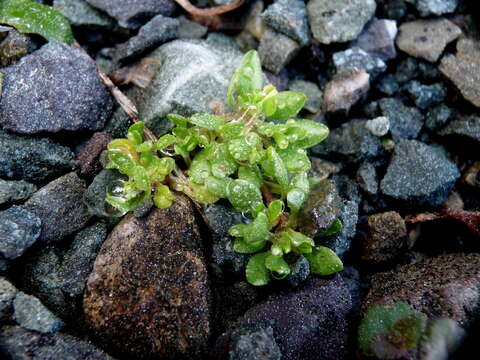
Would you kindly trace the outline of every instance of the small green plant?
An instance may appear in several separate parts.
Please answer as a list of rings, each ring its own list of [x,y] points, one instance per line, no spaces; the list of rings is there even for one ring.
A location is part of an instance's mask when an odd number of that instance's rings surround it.
[[[235,112],[222,115],[202,113],[188,117],[172,114],[166,116],[175,126],[171,132],[161,137],[155,142],[143,138],[144,128],[141,122],[130,126],[127,138],[114,140],[108,146],[108,168],[115,169],[129,178],[111,185],[106,201],[123,213],[133,210],[140,204],[152,198],[158,208],[168,208],[174,199],[173,190],[182,192],[200,204],[214,203],[221,199],[226,199],[239,211],[251,217],[251,223],[234,225],[229,232],[234,238],[234,250],[240,253],[253,254],[246,267],[246,278],[252,285],[266,285],[272,278],[283,279],[291,273],[291,267],[287,258],[304,255],[310,263],[311,272],[322,275],[332,274],[344,269],[340,259],[328,248],[316,245],[313,239],[297,231],[297,220],[301,209],[308,196],[314,180],[307,177],[311,165],[306,149],[317,144],[326,138],[329,132],[327,127],[314,121],[294,118],[303,107],[306,97],[303,93],[288,91],[278,92],[273,85],[263,86],[264,79],[258,54],[251,50],[244,57],[231,79],[227,93],[227,102]],[[338,220],[327,232],[331,233],[341,230],[341,224]]]

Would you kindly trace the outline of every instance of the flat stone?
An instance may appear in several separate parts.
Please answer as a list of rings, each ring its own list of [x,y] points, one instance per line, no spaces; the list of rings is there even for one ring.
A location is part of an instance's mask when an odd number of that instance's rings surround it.
[[[395,58],[397,55],[395,47],[395,40],[397,33],[397,25],[395,20],[383,19],[374,19],[367,26],[358,37],[355,44],[368,53],[379,57],[385,61]]]
[[[459,0],[415,0],[413,2],[419,12],[421,16],[438,15],[436,16],[454,12],[457,6],[458,6]]]
[[[147,217],[137,218],[129,214],[116,226],[102,246],[100,253],[97,257],[84,294],[83,307],[87,321],[97,335],[123,352],[136,357],[155,357],[159,358],[190,357],[200,358],[206,349],[211,329],[210,318],[210,293],[199,228],[195,218],[195,210],[189,199],[179,194],[173,205],[167,209],[155,209]]]
[[[53,7],[62,13],[68,20],[71,25],[76,26],[83,26],[94,27],[97,29],[101,29],[105,30],[112,29],[114,25],[113,19],[89,5],[87,1],[83,0],[54,0]]]
[[[478,305],[480,285],[480,254],[448,254],[426,259],[412,264],[399,266],[393,271],[373,275],[370,290],[363,304],[364,310],[375,304],[389,304],[399,301],[407,302],[414,310],[419,311],[430,317],[446,317],[458,322],[462,325],[466,325],[473,316],[475,309]]]
[[[330,112],[343,111],[348,112],[352,106],[360,100],[368,91],[370,87],[369,82],[369,76],[366,72],[353,68],[348,68],[338,73],[337,73],[325,87],[322,107],[324,113]]]
[[[376,170],[373,164],[366,162],[361,165],[358,169],[356,174],[356,178],[358,183],[363,190],[369,195],[373,195],[377,194],[378,190],[378,180]]]
[[[206,35],[208,31],[207,27],[195,22],[188,19],[184,16],[179,16],[177,19],[179,20],[178,37],[181,39],[198,39],[202,38]]]
[[[421,130],[424,122],[423,115],[417,108],[405,106],[402,101],[396,98],[384,98],[379,101],[379,103],[381,114],[389,119],[391,133],[394,141],[396,141],[404,138],[409,139],[413,139],[417,137]]]
[[[311,30],[315,39],[323,44],[328,44],[338,42],[346,42],[355,39],[362,30],[365,24],[371,19],[375,12],[377,3],[373,0],[311,0],[307,5],[309,19]]]
[[[0,121],[4,128],[17,133],[32,134],[47,132],[55,133],[63,130],[72,131],[98,130],[103,128],[107,119],[111,115],[112,105],[112,99],[106,87],[100,80],[94,61],[80,49],[56,42],[50,42],[35,52],[22,58],[18,63],[2,70],[3,76],[3,89],[0,104]]]
[[[82,201],[86,188],[85,181],[79,178],[76,173],[72,172],[57,179],[49,183],[36,192],[25,204],[26,207],[38,215],[42,221],[42,230],[40,239],[46,242],[52,242],[59,241],[64,237],[77,231],[83,228],[90,218],[87,208]]]
[[[78,155],[77,159],[80,169],[80,173],[84,176],[89,177],[93,177],[101,171],[103,167],[100,161],[100,157],[103,151],[107,149],[107,146],[110,141],[113,140],[113,137],[106,133],[97,132],[93,134],[93,135]]]
[[[40,236],[41,228],[41,220],[36,214],[23,206],[13,206],[8,209],[0,212],[0,254],[7,259],[14,259],[20,257],[29,247],[33,245]]]
[[[459,37],[462,33],[460,28],[448,20],[441,18],[430,20],[419,20],[403,23],[400,27],[396,42],[399,49],[414,57],[421,58],[431,62],[436,62],[441,55],[447,44]]]
[[[379,57],[368,53],[356,46],[352,47],[352,48],[342,51],[334,53],[332,57],[333,64],[336,71],[338,73],[349,68],[356,68],[361,71],[363,71],[371,75],[372,78],[377,76],[386,70],[386,65],[384,61]]]
[[[404,88],[417,107],[421,109],[426,109],[434,106],[439,104],[443,102],[447,94],[447,90],[443,84],[439,83],[428,85],[421,84],[419,81],[413,80],[406,84]]]
[[[399,200],[408,202],[414,205],[429,205],[433,206],[440,205],[444,201],[460,174],[456,166],[448,157],[446,153],[442,148],[430,146],[415,140],[400,140],[395,146],[393,156],[387,169],[386,175],[381,182],[381,189],[384,194]]]
[[[301,80],[296,80],[290,81],[289,86],[289,90],[294,91],[302,92],[308,97],[303,108],[311,113],[315,113],[319,111],[321,104],[323,95],[317,84],[309,81]]]
[[[28,199],[36,190],[36,186],[30,183],[23,181],[7,181],[0,179],[0,205],[12,202],[24,200]]]
[[[476,116],[466,116],[454,120],[449,123],[446,127],[438,133],[443,136],[456,137],[465,140],[465,139],[473,141],[478,144],[480,141],[480,117]]]
[[[109,15],[117,20],[120,26],[134,29],[138,28],[150,19],[159,14],[166,16],[170,16],[174,13],[176,6],[174,2],[170,0],[134,0],[134,2],[131,0],[86,0],[89,4],[98,9],[105,12]]]
[[[13,301],[18,291],[13,284],[11,284],[5,277],[0,277],[0,323],[7,322],[11,321],[11,317],[13,313]]]
[[[370,133],[376,136],[380,137],[386,135],[390,129],[390,121],[388,117],[384,116],[380,116],[373,119],[369,120],[365,123],[365,126]]]
[[[310,44],[310,36],[307,15],[307,10],[304,2],[297,0],[278,0],[269,6],[261,15],[263,21],[275,30],[286,35],[304,46]]]
[[[453,82],[464,98],[477,107],[480,107],[480,93],[478,90],[480,87],[480,45],[479,43],[469,39],[460,39],[457,43],[457,51],[455,56],[451,55],[445,56],[441,61],[439,68],[440,72]]]
[[[261,38],[258,50],[262,65],[267,69],[277,75],[293,58],[298,52],[300,48],[299,43],[287,36],[271,29],[267,29]]]

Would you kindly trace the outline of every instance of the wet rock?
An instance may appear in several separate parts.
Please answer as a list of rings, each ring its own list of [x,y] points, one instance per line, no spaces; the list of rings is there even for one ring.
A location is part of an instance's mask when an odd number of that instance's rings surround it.
[[[386,65],[384,61],[379,57],[370,54],[358,47],[355,46],[351,48],[343,51],[334,53],[332,57],[333,64],[335,69],[337,73],[349,68],[356,68],[359,70],[369,73],[373,78],[377,76],[386,70]]]
[[[54,178],[72,170],[74,163],[74,155],[68,147],[61,146],[46,138],[32,138],[6,134],[0,131],[0,177],[7,179],[23,180],[35,182],[39,182]]]
[[[50,42],[35,52],[22,58],[18,63],[2,70],[3,74],[3,91],[0,103],[0,120],[4,128],[18,133],[33,134],[44,132],[95,130],[102,129],[107,119],[111,114],[112,100],[108,90],[99,78],[94,61],[81,50],[67,45],[55,42]]]
[[[320,180],[326,179],[332,174],[339,172],[341,170],[341,166],[326,160],[321,159],[314,157],[310,158],[312,166],[309,172],[309,177],[314,177]]]
[[[4,326],[0,331],[0,350],[7,358],[14,359],[36,360],[39,359],[72,359],[95,360],[113,360],[113,359],[89,343],[77,339],[69,335],[60,333],[48,334],[42,334],[22,329],[21,327],[15,326]]]
[[[380,116],[370,120],[367,120],[365,124],[366,129],[372,134],[379,137],[386,135],[390,129],[390,121],[388,117],[384,116]]]
[[[307,96],[307,100],[304,106],[304,109],[312,113],[319,112],[321,104],[323,95],[318,86],[314,83],[309,81],[301,80],[294,80],[289,83],[289,90],[294,91],[303,92]]]
[[[455,56],[451,55],[445,56],[441,61],[439,68],[440,72],[453,82],[464,98],[476,106],[480,108],[480,94],[478,90],[480,86],[480,44],[469,39],[460,39],[457,43],[457,51]]]
[[[78,233],[67,251],[63,257],[59,272],[60,287],[62,291],[72,297],[74,297],[82,294],[88,277],[93,267],[93,263],[107,235],[107,229],[105,223],[99,222]]]
[[[443,136],[454,137],[461,139],[473,141],[475,143],[480,142],[480,117],[474,116],[466,116],[454,120],[449,123],[444,129],[438,133]]]
[[[381,144],[379,138],[371,134],[365,127],[366,121],[354,119],[344,124],[340,127],[332,131],[326,140],[312,148],[313,154],[320,157],[325,157],[329,159],[337,159],[352,162],[359,162],[363,160],[373,159],[379,155],[381,151]]]
[[[390,74],[388,74],[384,76],[375,84],[375,88],[384,94],[388,96],[392,96],[393,95],[398,91],[400,87],[394,75]]]
[[[439,205],[444,201],[460,174],[456,166],[448,157],[446,153],[442,148],[430,146],[418,141],[412,140],[400,140],[395,146],[393,156],[388,168],[385,176],[381,182],[381,189],[383,193],[396,199],[409,202],[416,205]]]
[[[130,38],[127,42],[117,45],[115,49],[115,60],[117,64],[123,65],[140,57],[140,56],[166,42],[177,38],[178,36],[179,23],[178,19],[166,17],[162,15],[156,15],[156,16],[140,28],[138,34]]]
[[[415,0],[411,2],[413,2],[419,12],[421,16],[440,15],[454,12],[457,6],[458,6],[459,0]]]
[[[436,62],[439,58],[447,44],[459,37],[462,33],[461,29],[448,20],[442,18],[431,20],[419,20],[403,23],[400,27],[396,42],[399,49],[414,57],[421,58],[431,62]]]
[[[384,61],[395,58],[397,54],[395,47],[395,38],[397,34],[397,26],[395,20],[381,19],[374,19],[369,24],[362,32],[356,41],[356,45],[368,53],[379,57]]]
[[[231,345],[229,355],[229,360],[246,360],[251,359],[274,360],[280,360],[282,356],[281,352],[275,340],[272,327],[249,327],[238,329],[232,333]]]
[[[160,14],[166,16],[171,16],[175,10],[176,7],[174,2],[170,0],[136,0],[133,6],[131,0],[86,0],[90,5],[103,11],[117,20],[120,26],[127,28],[138,28],[154,16]]]
[[[113,19],[89,5],[87,1],[83,0],[54,0],[53,7],[62,13],[67,18],[71,25],[76,26],[83,26],[106,30],[112,29],[114,25]]]
[[[177,199],[169,209],[156,209],[150,213],[148,217],[139,219],[128,214],[115,228],[104,243],[100,252],[95,261],[93,270],[88,280],[83,305],[87,321],[100,337],[125,352],[137,357],[145,356],[162,358],[185,357],[200,358],[208,342],[211,328],[210,321],[210,292],[202,250],[202,241],[194,213],[194,208],[189,199],[177,194]]]
[[[107,149],[107,145],[113,138],[109,134],[103,133],[95,133],[88,142],[82,150],[77,157],[77,159],[80,169],[81,174],[87,177],[93,177],[100,172],[103,166],[100,162],[100,156],[103,151]]]
[[[347,350],[347,316],[351,308],[351,298],[347,288],[340,277],[336,275],[331,279],[310,279],[302,288],[269,297],[266,301],[250,309],[238,320],[236,329],[247,326],[265,328],[269,326],[272,327],[275,341],[280,349],[283,359],[288,360],[298,359],[307,360],[317,359],[336,360],[345,358]],[[232,343],[232,333],[226,333],[217,340],[217,352],[220,359],[228,358],[226,353],[221,354],[220,349],[229,348]]]
[[[35,213],[22,206],[13,206],[8,209],[0,212],[0,254],[7,259],[14,259],[20,257],[29,247],[33,245],[40,235],[41,229],[41,220]]]
[[[308,236],[312,237],[326,230],[332,225],[333,221],[337,218],[340,211],[341,201],[336,186],[331,180],[325,179],[320,182],[312,188],[309,196],[301,211],[299,218],[299,227],[300,231]]]
[[[40,218],[42,222],[42,230],[40,239],[46,242],[53,242],[61,240],[65,236],[71,234],[83,228],[91,216],[88,213],[87,208],[82,201],[86,189],[85,182],[78,177],[76,173],[72,172],[57,179],[51,182],[36,192],[25,204],[27,208],[37,214]]]
[[[439,104],[443,102],[447,93],[447,91],[443,84],[439,83],[428,85],[421,84],[420,82],[414,80],[406,84],[404,88],[417,107],[421,109],[426,109],[434,106]]]
[[[366,72],[353,68],[348,68],[336,74],[329,83],[327,83],[324,93],[322,108],[323,112],[333,112],[342,110],[348,112],[352,106],[362,98],[369,91],[369,76]]]
[[[356,176],[357,181],[360,186],[364,191],[370,195],[375,195],[378,191],[378,180],[375,167],[370,163],[366,162],[361,165],[358,169]]]
[[[313,0],[308,3],[307,7],[310,25],[313,36],[316,40],[323,44],[328,44],[336,42],[344,42],[354,40],[360,33],[367,22],[371,19],[375,12],[376,6],[376,2],[372,0]]]
[[[389,119],[390,125],[390,131],[394,141],[404,138],[409,139],[413,139],[417,137],[423,125],[424,120],[421,112],[417,108],[405,106],[402,101],[396,98],[384,98],[379,101],[379,105],[381,110],[381,114]]]
[[[13,313],[13,301],[18,291],[17,290],[14,285],[9,282],[6,278],[0,276],[0,323],[6,322],[11,320],[11,317]]]
[[[263,21],[275,30],[286,35],[299,43],[303,46],[308,45],[310,41],[310,37],[307,16],[307,10],[304,2],[296,0],[278,0],[269,6],[262,14]]]
[[[445,126],[452,115],[453,114],[453,110],[444,104],[441,104],[431,109],[427,112],[426,117],[425,125],[429,130],[434,131],[440,130],[441,128]]]
[[[33,194],[37,190],[36,186],[30,183],[23,181],[7,181],[0,179],[0,205],[12,202],[18,201],[25,200]]]
[[[298,52],[301,46],[296,41],[281,33],[275,31],[271,29],[267,29],[260,41],[258,51],[263,67],[277,75],[293,58]]]
[[[204,37],[208,33],[208,28],[196,22],[192,21],[188,19],[184,16],[180,16],[177,18],[179,22],[178,33],[178,37],[181,39],[199,39]]]
[[[291,273],[287,276],[286,280],[289,284],[289,285],[293,287],[297,287],[301,284],[307,279],[310,274],[310,268],[308,260],[304,256],[300,256],[295,262],[291,268]]]
[[[383,213],[377,214],[369,216],[368,221],[369,230],[364,240],[363,245],[361,258],[365,261],[376,263],[386,262],[394,259],[406,248],[407,236],[407,232],[405,223],[402,217],[396,211],[391,211]]]
[[[407,302],[414,310],[423,312],[430,317],[447,317],[464,325],[469,322],[478,303],[480,282],[480,254],[448,254],[426,259],[412,264],[400,266],[392,271],[373,275],[371,287],[363,305],[364,310],[372,305],[377,304],[392,303],[398,301]]]
[[[16,322],[22,327],[28,330],[36,331],[45,334],[55,332],[61,329],[64,325],[62,321],[48,310],[38,299],[22,292],[18,292],[13,302],[14,313],[13,316]]]
[[[341,198],[350,201],[352,201],[358,204],[362,202],[362,197],[360,191],[360,189],[356,181],[353,180],[347,176],[342,174],[333,174],[332,179],[336,185]]]
[[[26,35],[21,34],[12,28],[10,28],[5,38],[3,40],[0,36],[0,67],[8,66],[15,63],[22,58],[22,57],[35,50],[36,46],[32,40]]]

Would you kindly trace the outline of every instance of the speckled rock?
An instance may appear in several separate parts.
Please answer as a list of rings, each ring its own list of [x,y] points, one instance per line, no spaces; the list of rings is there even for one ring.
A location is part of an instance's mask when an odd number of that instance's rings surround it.
[[[396,43],[399,49],[407,53],[412,56],[422,58],[431,62],[436,62],[439,58],[447,44],[459,37],[462,33],[460,28],[448,20],[441,18],[430,20],[419,20],[403,23],[399,28],[399,33],[397,37]]]
[[[192,21],[188,19],[184,16],[179,16],[177,19],[179,20],[178,37],[181,39],[191,39],[195,38],[199,39],[204,37],[208,33],[208,28],[196,22]]]
[[[437,83],[429,85],[422,84],[415,80],[413,80],[406,84],[404,88],[417,107],[421,109],[425,109],[430,108],[443,102],[447,93],[446,87],[441,83]]]
[[[299,287],[302,283],[306,281],[310,274],[310,266],[308,261],[305,257],[301,255],[293,264],[291,267],[291,273],[287,276],[285,280],[287,281],[289,285],[293,287]]]
[[[280,350],[274,338],[272,327],[258,327],[253,326],[238,329],[232,333],[230,350],[229,355],[229,360],[247,360],[251,359],[274,360],[280,360],[282,357]]]
[[[453,113],[453,109],[444,104],[437,105],[439,106],[434,107],[428,111],[425,117],[426,118],[425,125],[429,130],[435,131],[439,130],[446,125],[448,121],[451,117]]]
[[[67,45],[55,42],[50,42],[35,52],[22,58],[18,63],[2,70],[3,76],[3,91],[0,103],[0,122],[5,129],[18,133],[33,134],[44,132],[95,130],[102,129],[107,118],[111,115],[112,101],[110,94],[98,75],[94,61],[81,50]]]
[[[358,169],[356,174],[356,178],[358,183],[367,194],[373,195],[377,194],[378,190],[378,180],[375,167],[371,163],[367,162],[361,165]]]
[[[379,57],[385,61],[396,57],[395,40],[397,33],[397,26],[395,20],[383,19],[373,19],[359,36],[355,44],[368,53]]]
[[[413,2],[415,5],[421,16],[440,15],[454,12],[457,6],[458,6],[459,0],[414,0]]]
[[[289,83],[289,90],[294,91],[303,92],[307,96],[307,100],[303,108],[312,113],[319,112],[323,96],[322,92],[316,84],[312,82],[303,80],[294,80]]]
[[[402,101],[396,98],[384,98],[379,101],[379,103],[381,114],[389,119],[390,126],[390,130],[392,137],[395,141],[399,140],[403,138],[409,139],[413,139],[417,137],[423,125],[424,120],[421,112],[417,108],[405,106]]]
[[[366,72],[353,68],[348,68],[338,73],[337,73],[325,87],[322,107],[323,112],[349,111],[351,107],[363,97],[369,91],[369,76]]]
[[[335,69],[337,73],[349,68],[356,68],[359,70],[369,73],[371,77],[375,77],[386,70],[386,65],[384,61],[379,57],[368,53],[363,50],[357,46],[352,47],[352,48],[334,53],[332,57],[332,61]]]
[[[375,88],[385,95],[390,96],[394,95],[399,89],[400,87],[394,75],[392,74],[385,74],[387,75],[381,77],[377,82],[375,85]]]
[[[87,208],[82,201],[86,188],[84,180],[80,179],[76,173],[72,172],[57,179],[51,182],[36,192],[25,204],[26,207],[38,215],[42,221],[42,230],[40,239],[46,242],[52,242],[61,240],[65,236],[71,234],[83,228],[86,224],[90,217],[88,213]]]
[[[430,146],[418,141],[412,140],[400,140],[395,146],[393,156],[387,170],[386,174],[381,182],[381,189],[384,194],[399,200],[408,202],[414,205],[430,205],[434,206],[442,203],[460,175],[459,171],[454,163],[449,159],[447,154],[442,148]]]
[[[79,165],[80,169],[80,173],[84,176],[89,177],[93,177],[101,171],[103,167],[100,161],[100,156],[103,151],[107,149],[107,146],[110,141],[114,139],[108,133],[102,133],[96,132],[90,139],[85,146],[77,156],[77,161]]]
[[[114,20],[98,10],[89,5],[87,1],[83,0],[53,0],[53,7],[62,13],[67,18],[71,25],[76,26],[94,27],[96,29],[108,30],[113,28],[114,24]]]
[[[365,25],[371,18],[374,14],[376,9],[376,2],[373,0],[312,0],[308,2],[307,7],[310,25],[313,36],[316,40],[323,44],[328,44],[336,42],[345,42],[355,39],[359,34]]]
[[[11,321],[11,317],[13,313],[13,301],[18,291],[13,284],[11,284],[5,277],[0,277],[0,324],[7,321]]]
[[[480,284],[480,254],[449,254],[423,260],[413,264],[400,266],[390,272],[374,274],[371,287],[363,305],[364,310],[375,304],[392,303],[398,301],[408,302],[412,308],[429,316],[440,316],[450,318],[464,325],[470,321],[474,311],[478,304]]]
[[[88,280],[83,303],[86,319],[96,334],[122,351],[136,357],[146,356],[161,358],[185,357],[192,358],[199,358],[207,345],[211,329],[210,320],[210,292],[202,250],[202,242],[199,229],[195,219],[194,208],[189,199],[178,194],[176,201],[169,209],[155,209],[146,217],[138,219],[129,214],[120,222],[105,241],[95,262],[93,270]]]
[[[37,190],[36,186],[30,183],[23,181],[7,181],[0,179],[0,205],[16,201],[26,200]]]
[[[380,116],[373,119],[369,120],[365,123],[365,126],[370,133],[376,136],[380,137],[386,135],[390,129],[390,121],[388,117],[384,116]]]
[[[267,29],[261,39],[259,46],[258,51],[263,67],[264,67],[275,74],[277,74],[290,62],[300,49],[299,43],[285,35],[271,29]]]
[[[439,133],[440,135],[450,137],[455,137],[458,139],[460,139],[472,141],[477,144],[480,142],[480,117],[476,116],[466,116],[453,120],[443,129]]]

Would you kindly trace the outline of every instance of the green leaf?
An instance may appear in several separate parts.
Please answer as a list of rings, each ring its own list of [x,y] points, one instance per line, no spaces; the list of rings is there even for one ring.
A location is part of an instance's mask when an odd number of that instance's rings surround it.
[[[342,262],[338,256],[332,250],[328,248],[323,246],[319,246],[314,249],[311,254],[305,254],[305,256],[309,262],[310,266],[311,272],[318,275],[330,275],[338,272],[343,270],[343,266]]]
[[[279,256],[271,254],[265,259],[265,267],[269,270],[275,273],[275,277],[278,279],[281,279],[285,277],[290,274],[291,271],[290,268],[286,262],[281,255]]]
[[[136,151],[141,153],[146,152],[148,152],[152,150],[154,146],[151,140],[148,140],[136,146]]]
[[[225,123],[225,119],[221,116],[219,116],[207,113],[198,113],[200,114],[195,114],[190,117],[189,122],[200,127],[210,130],[216,130]]]
[[[306,200],[307,196],[307,194],[302,189],[296,188],[292,188],[287,194],[287,203],[290,208],[294,211],[298,211],[302,206]]]
[[[137,166],[133,169],[132,173],[132,177],[136,187],[141,190],[149,192],[151,190],[150,181],[147,173],[145,169],[141,166]]]
[[[271,202],[268,207],[268,219],[270,224],[273,224],[282,213],[284,204],[283,201],[277,199]]]
[[[249,283],[255,286],[262,286],[268,284],[270,280],[270,275],[268,270],[265,265],[265,261],[268,256],[270,256],[270,252],[260,253],[255,255],[250,258],[247,264],[246,269],[246,278]]]
[[[290,185],[291,188],[297,188],[303,191],[307,194],[310,192],[310,184],[307,172],[301,172],[296,174],[291,178]]]
[[[271,145],[267,150],[268,159],[272,162],[273,171],[275,180],[278,182],[284,192],[286,192],[288,185],[288,173],[286,168],[282,160],[274,148]]]
[[[205,181],[206,186],[208,191],[209,191],[216,196],[220,198],[227,198],[228,190],[228,186],[232,180],[232,179],[227,177],[223,178],[218,178],[211,176],[209,176]]]
[[[168,114],[167,117],[171,122],[181,128],[186,128],[189,121],[189,119],[183,116],[176,114]]]
[[[275,113],[277,109],[277,100],[276,96],[278,92],[275,87],[271,85],[267,85],[264,89],[263,92],[266,94],[261,102],[262,106],[262,111],[266,117],[269,117]]]
[[[143,122],[137,122],[130,126],[128,130],[127,137],[134,145],[138,145],[142,143],[143,142],[144,124]]]
[[[120,171],[120,173],[128,175],[132,174],[137,165],[133,159],[127,154],[123,152],[114,150],[108,150],[108,157],[113,167]]]
[[[323,232],[323,233],[318,236],[320,237],[325,237],[330,236],[337,233],[341,232],[343,229],[343,225],[341,221],[337,218],[338,219],[335,219],[328,229]]]
[[[168,186],[160,184],[161,185],[156,186],[153,201],[156,207],[161,208],[167,208],[171,206],[175,197],[171,192]]]
[[[209,204],[214,203],[220,199],[214,194],[209,191],[205,185],[201,185],[193,183],[194,182],[189,182],[189,186],[192,191],[192,194],[196,201],[202,204]]]
[[[252,244],[260,242],[265,242],[268,238],[269,234],[268,227],[269,223],[268,222],[268,218],[264,211],[258,214],[252,223],[248,225],[247,231],[245,232],[244,237],[246,242]]]
[[[305,150],[296,148],[290,146],[283,150],[279,150],[278,153],[285,165],[286,169],[290,172],[302,172],[309,171],[311,167],[311,163],[309,158]]]
[[[238,171],[238,178],[244,180],[248,181],[253,184],[258,188],[260,188],[262,184],[262,179],[260,170],[257,165],[253,164],[254,165],[246,166],[239,166]]]
[[[276,95],[277,103],[277,107],[276,112],[272,115],[270,117],[275,120],[287,120],[295,116],[303,107],[307,98],[306,95],[300,92],[284,91],[280,92]]]
[[[238,225],[233,225],[229,230],[229,235],[236,237],[244,237],[247,232],[249,228],[249,224],[236,224]]]
[[[234,242],[234,246],[233,247],[236,252],[244,254],[249,254],[257,252],[263,249],[265,245],[266,241],[259,241],[255,243],[249,243],[245,241],[245,240],[241,238],[237,238]]]
[[[261,193],[258,187],[251,183],[245,180],[236,179],[229,184],[228,189],[228,199],[233,206],[239,211],[245,212],[246,211],[250,211],[258,204],[256,203],[262,202],[262,198]]]
[[[295,142],[294,146],[298,148],[305,149],[309,148],[321,142],[327,138],[329,134],[329,130],[327,126],[311,120],[300,119],[296,119],[294,125],[304,130],[306,134],[301,140]]]
[[[218,130],[218,132],[223,139],[230,140],[237,138],[242,135],[242,131],[245,127],[245,123],[241,122],[231,122],[221,126]]]
[[[261,67],[260,59],[257,52],[254,49],[245,54],[236,70],[235,71],[229,83],[227,91],[227,103],[233,108],[237,103],[237,96],[247,94],[261,89],[263,85],[263,75]]]
[[[49,41],[55,41],[72,44],[73,40],[73,34],[69,23],[65,17],[58,11],[49,6],[46,6],[30,0],[2,0],[0,3],[0,22],[12,26],[22,33],[32,33],[40,35]]]
[[[161,150],[166,148],[171,145],[174,144],[176,140],[175,136],[174,136],[170,134],[166,134],[159,138],[156,145],[157,150]]]
[[[212,167],[212,174],[217,177],[221,178],[233,174],[237,169],[237,163],[228,150],[227,144],[214,144],[211,149],[212,153],[208,158],[210,163]]]

